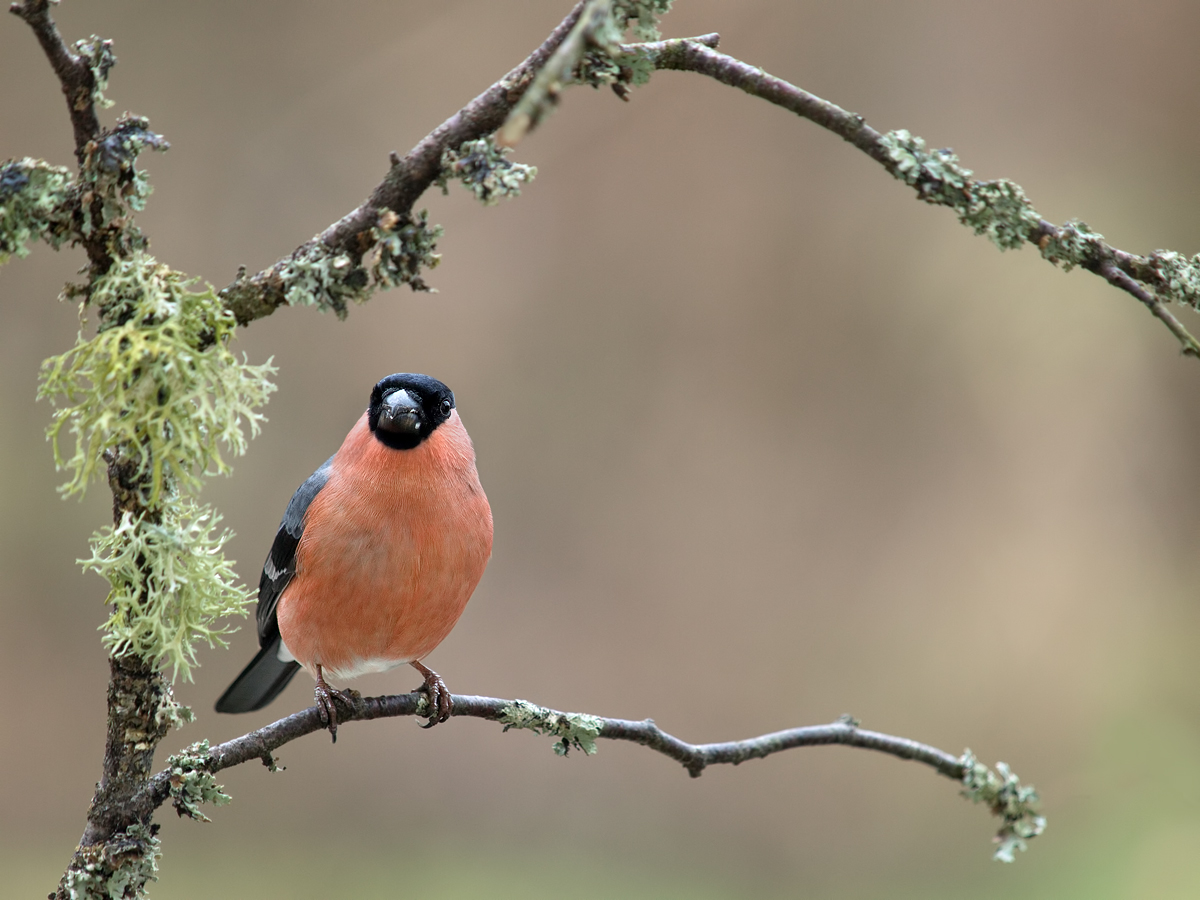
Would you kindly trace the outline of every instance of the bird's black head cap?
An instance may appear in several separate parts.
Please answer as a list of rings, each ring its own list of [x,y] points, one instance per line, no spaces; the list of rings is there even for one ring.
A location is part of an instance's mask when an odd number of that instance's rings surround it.
[[[416,448],[442,423],[448,419],[455,406],[453,392],[441,381],[421,374],[401,373],[385,377],[376,384],[372,392],[368,412],[368,425],[375,437],[391,448],[404,450]]]

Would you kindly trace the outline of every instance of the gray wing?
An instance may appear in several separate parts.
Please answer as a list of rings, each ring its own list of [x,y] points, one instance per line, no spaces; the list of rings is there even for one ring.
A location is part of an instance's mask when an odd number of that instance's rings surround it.
[[[224,713],[240,713],[258,710],[270,703],[287,685],[300,667],[298,662],[279,658],[281,640],[276,613],[279,597],[295,573],[295,554],[304,526],[305,515],[312,501],[328,481],[332,457],[301,485],[290,501],[262,571],[256,619],[261,649],[215,704],[216,711]]]
[[[333,457],[331,457],[303,483],[290,500],[263,568],[260,580],[258,605],[256,610],[257,630],[261,647],[267,647],[279,634],[276,611],[279,598],[296,572],[296,550],[303,532],[305,515],[312,501],[328,481]]]

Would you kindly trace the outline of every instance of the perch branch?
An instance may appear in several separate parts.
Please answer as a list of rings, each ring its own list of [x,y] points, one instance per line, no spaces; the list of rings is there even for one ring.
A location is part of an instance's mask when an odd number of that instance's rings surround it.
[[[922,763],[961,785],[963,797],[986,806],[1002,821],[996,837],[995,859],[1012,862],[1014,850],[1024,849],[1028,840],[1042,833],[1047,823],[1037,812],[1038,796],[1032,786],[1022,785],[1006,764],[997,762],[995,771],[980,763],[968,749],[961,758],[913,740],[862,729],[857,721],[846,715],[829,724],[794,728],[743,740],[708,744],[690,744],[663,731],[650,719],[635,721],[556,711],[521,700],[510,700],[466,695],[453,697],[453,715],[480,718],[558,738],[553,749],[562,756],[572,748],[591,755],[599,738],[637,743],[678,761],[695,778],[709,765],[740,763],[797,747],[839,744],[867,749]],[[203,741],[170,758],[168,768],[151,777],[130,805],[140,818],[147,821],[168,798],[179,814],[204,819],[199,804],[229,802],[214,777],[217,772],[256,759],[275,770],[274,750],[295,739],[325,729],[315,705],[213,748]],[[421,693],[364,698],[354,691],[336,697],[340,722],[403,716],[427,716],[429,700]]]
[[[556,712],[521,701],[457,694],[453,699],[453,716],[477,718],[504,723],[508,727],[525,727],[571,740],[569,730],[583,723],[591,738],[619,740],[643,745],[681,763],[692,776],[697,778],[708,765],[737,764],[797,747],[840,744],[874,750],[928,765],[944,776],[961,783],[966,770],[963,759],[918,741],[863,729],[848,716],[830,724],[800,727],[737,741],[706,744],[690,744],[660,729],[651,719],[636,721]],[[211,774],[257,759],[273,765],[273,752],[283,745],[311,733],[325,730],[315,705],[210,749],[202,767]],[[427,702],[422,692],[365,698],[348,691],[338,705],[340,722],[421,715]],[[148,815],[170,797],[172,770],[166,769],[154,775],[134,802],[142,815]],[[523,723],[515,718],[524,711],[532,711]],[[557,731],[554,722],[563,723]]]

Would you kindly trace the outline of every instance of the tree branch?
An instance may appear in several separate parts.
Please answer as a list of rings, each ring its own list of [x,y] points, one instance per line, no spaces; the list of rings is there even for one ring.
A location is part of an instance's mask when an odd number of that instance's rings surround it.
[[[95,109],[95,100],[97,89],[96,76],[88,60],[72,52],[67,46],[50,14],[50,0],[23,0],[10,5],[10,12],[22,19],[31,27],[58,77],[67,102],[74,133],[76,157],[83,162],[85,144],[99,133],[100,126]],[[105,71],[115,61],[108,52]],[[107,45],[97,48],[96,53],[107,52]],[[96,44],[104,43],[94,39]]]
[[[743,740],[693,745],[661,730],[652,720],[634,721],[555,711],[525,701],[465,695],[454,696],[452,716],[480,718],[501,723],[505,729],[520,728],[556,737],[555,751],[565,756],[572,747],[589,755],[596,752],[595,742],[602,738],[639,744],[676,760],[695,778],[709,765],[742,763],[793,748],[838,744],[873,750],[926,765],[962,786],[962,796],[987,806],[1002,822],[997,834],[996,858],[1012,862],[1013,852],[1044,830],[1045,821],[1037,812],[1038,796],[1032,787],[1023,785],[1004,763],[998,763],[995,772],[979,762],[969,749],[960,757],[910,739],[862,729],[857,720],[847,715],[830,724],[794,728]],[[256,759],[275,770],[274,750],[305,735],[326,730],[315,705],[213,748],[203,741],[170,758],[168,767],[151,777],[127,808],[145,822],[169,799],[179,814],[204,819],[199,807],[202,802],[224,803],[229,799],[214,779],[215,773]],[[336,696],[339,723],[380,718],[427,715],[428,700],[422,692],[366,698],[351,690]]]
[[[274,265],[250,277],[242,275],[219,293],[224,303],[242,325],[271,314],[280,306],[286,304],[282,273],[289,262],[322,245],[330,251],[346,253],[358,260],[365,249],[359,238],[375,227],[380,209],[391,210],[403,218],[408,216],[414,203],[437,180],[444,152],[496,131],[542,67],[574,27],[587,2],[581,0],[536,50],[520,64],[425,137],[402,158],[393,152],[391,169],[365,202]]]
[[[1171,301],[1200,309],[1200,257],[1188,260],[1170,251],[1157,251],[1145,258],[1113,247],[1079,221],[1059,226],[1039,217],[1019,186],[1009,181],[977,181],[949,150],[926,151],[922,140],[902,131],[879,133],[860,116],[716,49],[718,35],[621,45],[622,53],[642,56],[657,69],[700,73],[788,110],[842,137],[916,190],[925,202],[953,207],[961,220],[1005,249],[1014,249],[1027,242],[1037,246],[1045,259],[1068,270],[1076,265],[1096,274],[1143,303],[1176,337],[1184,354],[1200,358],[1200,344],[1168,309]],[[242,274],[220,294],[241,325],[271,313],[286,302],[283,273],[289,263],[322,244],[329,251],[347,254],[357,263],[374,241],[366,239],[383,207],[405,218],[420,195],[437,180],[443,152],[502,129],[500,143],[513,143],[532,124],[516,105],[544,66],[565,55],[568,40],[582,41],[582,13],[595,7],[581,1],[532,56],[436,129],[402,159],[394,155],[392,170],[365,203],[270,268],[248,278]],[[559,80],[565,63],[560,60],[553,76]]]
[[[1096,274],[1142,302],[1179,340],[1183,354],[1200,358],[1200,342],[1177,320],[1160,297],[1196,308],[1198,302],[1195,265],[1168,251],[1157,251],[1148,258],[1116,249],[1080,222],[1057,226],[1037,216],[1019,188],[1010,182],[974,182],[970,171],[960,168],[950,151],[934,151],[921,158],[924,143],[908,155],[897,151],[895,136],[911,137],[901,132],[882,134],[865,123],[865,119],[785,81],[697,41],[684,39],[629,45],[625,51],[647,53],[656,68],[696,72],[776,104],[835,133],[882,165],[888,172],[916,188],[921,199],[958,210],[962,221],[991,236],[1004,250],[1021,245],[999,241],[988,227],[972,221],[972,202],[987,206],[992,197],[970,195],[976,187],[1009,186],[1016,191],[1002,198],[1023,207],[1012,214],[1013,220],[1031,226],[1020,230],[1019,239],[1037,245],[1046,259],[1067,269],[1077,265]],[[946,188],[965,192],[965,197]],[[914,166],[909,156],[917,156]]]
[[[692,777],[698,777],[708,765],[737,764],[797,747],[841,744],[869,749],[928,765],[943,776],[961,782],[966,771],[963,758],[913,740],[863,729],[848,715],[830,724],[800,727],[737,741],[706,744],[690,744],[660,729],[651,719],[636,721],[554,711],[523,701],[467,695],[454,695],[452,716],[479,718],[558,737],[565,750],[572,745],[594,753],[587,743],[598,738],[625,741],[643,745],[681,763]],[[273,765],[273,751],[309,733],[325,731],[316,705],[210,749],[202,766],[210,774],[257,759]],[[352,721],[422,715],[428,700],[420,692],[365,698],[354,692],[344,692],[338,706],[339,725]],[[171,793],[172,770],[168,768],[154,775],[134,802],[144,815],[163,804]]]

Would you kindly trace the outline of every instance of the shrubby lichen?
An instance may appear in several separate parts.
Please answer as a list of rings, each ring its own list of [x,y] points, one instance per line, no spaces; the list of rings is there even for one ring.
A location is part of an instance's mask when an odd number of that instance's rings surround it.
[[[560,738],[552,745],[556,754],[564,757],[572,746],[588,755],[597,753],[596,740],[603,726],[603,720],[592,715],[576,713],[562,713],[519,699],[504,708],[500,719],[505,731],[514,728],[530,730],[537,734],[547,734]]]
[[[201,804],[208,803],[216,806],[228,804],[232,798],[223,791],[223,786],[216,783],[215,776],[208,770],[210,747],[208,740],[203,740],[168,758],[170,773],[170,794],[173,806],[180,817],[186,816],[199,821],[211,821],[200,809]]]
[[[518,196],[523,185],[532,181],[538,172],[535,166],[513,162],[505,158],[511,149],[498,147],[491,135],[480,139],[464,142],[457,150],[447,149],[442,156],[442,167],[436,183],[441,187],[444,193],[448,193],[448,180],[459,179],[485,206],[496,205],[500,199]]]
[[[1047,819],[1037,813],[1038,795],[1032,786],[1021,785],[1018,778],[1005,763],[998,761],[995,772],[979,761],[968,748],[961,757],[964,770],[962,795],[974,802],[986,805],[1003,821],[995,839],[999,846],[994,854],[995,860],[1013,863],[1015,851],[1027,849],[1027,841],[1044,833]]]
[[[237,456],[246,450],[246,429],[255,436],[264,418],[257,410],[275,388],[268,378],[276,369],[269,363],[255,366],[240,362],[227,346],[236,326],[233,315],[225,310],[211,288],[196,293],[189,289],[194,282],[137,250],[130,257],[114,260],[109,270],[91,284],[90,303],[99,309],[102,324],[94,338],[80,334],[74,348],[44,363],[38,396],[51,398],[58,406],[47,434],[53,442],[56,462],[72,474],[62,488],[66,495],[83,494],[105,451],[116,450],[136,460],[140,472],[149,476],[148,504],[157,504],[167,476],[187,487],[197,487],[199,475],[205,471],[226,472],[228,468],[219,451],[222,444]],[[74,453],[65,457],[62,446],[65,431],[74,439]]]
[[[90,542],[92,557],[80,561],[85,570],[95,571],[109,582],[111,615],[102,626],[104,646],[115,656],[131,654],[152,662],[171,665],[173,679],[181,676],[190,680],[191,668],[197,664],[195,642],[203,640],[210,646],[225,646],[222,636],[234,629],[221,618],[244,615],[256,592],[238,584],[232,562],[226,559],[222,550],[232,535],[228,530],[216,531],[220,518],[207,506],[202,506],[182,497],[163,505],[155,521],[148,515],[136,517],[126,511],[119,522],[95,533]]]
[[[29,254],[28,243],[38,239],[44,240],[56,249],[71,238],[72,221],[69,205],[76,184],[69,170],[30,157],[19,160],[9,160],[0,166],[0,265],[14,255],[21,259]]]
[[[217,620],[244,612],[253,592],[238,586],[231,564],[222,553],[230,533],[215,530],[219,517],[181,493],[198,487],[201,475],[229,471],[221,449],[240,455],[264,419],[259,410],[273,390],[270,362],[258,366],[239,361],[228,347],[236,323],[211,290],[190,291],[191,281],[139,250],[113,260],[109,270],[91,283],[90,300],[102,322],[95,337],[79,336],[75,348],[44,363],[39,394],[58,404],[48,431],[58,464],[71,474],[62,489],[65,495],[83,494],[105,457],[127,465],[139,490],[141,513],[125,512],[119,522],[93,535],[90,558],[81,562],[109,580],[111,615],[104,625],[104,645],[115,655],[134,654],[151,662],[170,664],[174,676],[190,677],[197,639],[213,644],[231,629]],[[69,433],[74,452],[65,455],[62,444]]]

